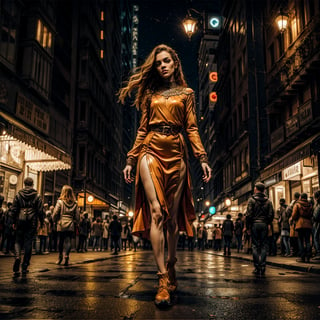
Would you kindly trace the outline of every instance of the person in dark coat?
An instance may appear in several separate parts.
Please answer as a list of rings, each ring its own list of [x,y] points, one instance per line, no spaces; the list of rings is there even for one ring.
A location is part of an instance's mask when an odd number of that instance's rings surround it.
[[[265,187],[263,183],[257,182],[254,188],[254,195],[249,199],[247,207],[247,215],[246,220],[247,228],[251,228],[252,243],[253,259],[255,268],[253,272],[256,274],[264,275],[266,266],[267,240],[268,230],[268,226],[272,221],[274,217],[274,209],[272,203],[265,194]]]
[[[234,226],[234,225],[231,219],[231,215],[229,214],[228,213],[226,217],[227,219],[223,222],[222,229],[224,240],[224,255],[231,255],[231,244],[233,236]]]
[[[122,226],[118,219],[117,215],[113,215],[113,221],[110,223],[109,227],[109,231],[111,236],[112,243],[113,241],[114,250],[113,254],[118,254],[118,250],[119,252],[120,250],[119,242],[122,230]]]
[[[301,193],[300,198],[294,205],[292,215],[292,219],[297,223],[295,228],[298,232],[300,248],[300,259],[297,259],[297,262],[310,262],[311,254],[311,249],[310,238],[312,230],[312,225],[313,209],[312,204],[308,201],[306,193]]]
[[[15,259],[13,267],[13,271],[15,276],[19,275],[20,273],[21,253],[23,247],[24,249],[24,255],[22,265],[22,274],[26,275],[28,267],[30,263],[32,252],[32,245],[37,231],[38,221],[40,221],[40,225],[43,225],[44,219],[43,203],[41,197],[33,187],[33,180],[30,176],[24,179],[24,188],[19,191],[15,197],[11,209],[11,213],[13,224],[13,228],[16,232],[15,247]]]

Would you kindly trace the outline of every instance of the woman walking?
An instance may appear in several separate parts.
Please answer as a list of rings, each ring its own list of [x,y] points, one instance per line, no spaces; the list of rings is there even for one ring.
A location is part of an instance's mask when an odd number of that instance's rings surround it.
[[[192,222],[196,219],[191,191],[191,182],[188,165],[188,152],[182,132],[184,130],[190,142],[195,157],[199,159],[203,172],[203,182],[208,182],[211,177],[211,169],[208,164],[207,155],[202,144],[198,131],[195,109],[194,91],[187,87],[177,53],[171,48],[163,44],[155,47],[145,61],[130,78],[126,86],[120,90],[119,100],[123,102],[132,91],[137,89],[135,104],[138,109],[142,111],[140,125],[134,145],[127,155],[127,162],[123,172],[126,183],[133,182],[132,171],[137,163],[136,178],[136,199],[133,232],[138,234],[142,233],[144,237],[150,238],[158,270],[159,287],[155,300],[157,306],[170,304],[170,295],[177,287],[177,283],[175,271],[176,257],[176,249],[180,230],[186,231],[188,236],[193,235]],[[168,257],[165,263],[164,254],[164,230],[166,230],[168,249]]]
[[[57,222],[57,230],[59,234],[59,256],[57,264],[61,264],[63,259],[63,251],[64,253],[64,266],[69,266],[69,257],[71,249],[71,240],[74,235],[75,231],[75,223],[79,224],[80,217],[79,212],[78,206],[71,186],[64,185],[59,198],[54,209],[53,218],[54,221]]]

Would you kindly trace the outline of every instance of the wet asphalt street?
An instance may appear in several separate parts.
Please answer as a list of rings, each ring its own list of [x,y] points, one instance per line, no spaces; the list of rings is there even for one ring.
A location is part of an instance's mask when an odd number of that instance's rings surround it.
[[[156,291],[157,281],[155,266],[151,251],[128,251],[114,257],[108,252],[90,252],[83,254],[71,253],[71,266],[65,267],[55,265],[56,254],[33,256],[30,271],[26,277],[12,278],[12,257],[0,258],[0,319],[114,319],[118,320],[159,319],[266,319],[320,319],[320,303],[319,274],[301,272],[269,266],[265,278],[258,278],[252,274],[253,267],[249,261],[216,255],[211,251],[178,251],[177,274],[179,285],[171,307],[165,310],[158,309],[153,302]]]

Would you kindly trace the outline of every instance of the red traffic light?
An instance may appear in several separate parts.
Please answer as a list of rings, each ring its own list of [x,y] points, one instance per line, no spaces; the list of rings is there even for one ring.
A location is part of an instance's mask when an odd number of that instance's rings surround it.
[[[217,82],[218,80],[218,73],[216,72],[210,72],[209,77],[210,81],[213,82]]]
[[[213,102],[217,102],[217,99],[218,97],[216,92],[211,92],[209,96],[210,101]]]

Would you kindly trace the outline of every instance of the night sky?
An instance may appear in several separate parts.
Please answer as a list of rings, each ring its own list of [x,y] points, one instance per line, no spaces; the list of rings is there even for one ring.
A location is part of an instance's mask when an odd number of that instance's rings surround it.
[[[192,37],[190,42],[181,23],[188,13],[188,9],[193,8],[200,12],[205,10],[209,12],[217,12],[218,8],[217,3],[220,1],[208,0],[170,0],[172,1],[164,0],[136,0],[132,2],[139,4],[139,64],[142,63],[155,46],[162,43],[167,44],[177,51],[182,63],[182,67],[185,75],[186,80],[189,86],[196,90],[197,88],[197,73],[198,69],[197,62],[200,34],[199,29]],[[190,13],[195,18],[199,18],[198,14],[191,10]]]

